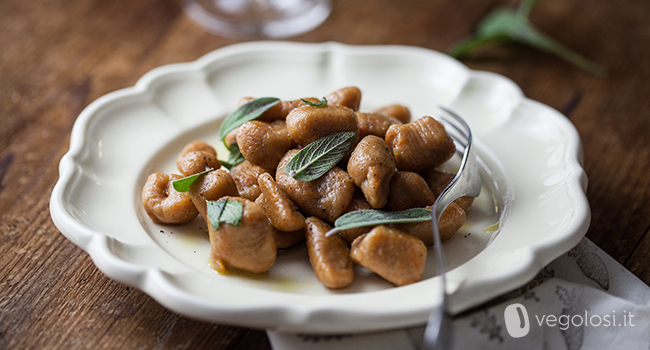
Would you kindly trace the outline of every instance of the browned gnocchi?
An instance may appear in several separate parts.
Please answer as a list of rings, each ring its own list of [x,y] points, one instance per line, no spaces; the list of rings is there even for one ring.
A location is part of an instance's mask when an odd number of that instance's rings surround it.
[[[306,241],[309,258],[318,279],[328,288],[342,288],[347,286],[352,283],[354,275],[352,259],[349,248],[340,236],[336,235],[328,237],[325,235],[332,227],[315,217],[311,217],[306,220]]]
[[[426,116],[407,124],[394,124],[389,127],[386,133],[385,138],[392,150],[397,162],[398,169],[400,170],[417,172],[440,166],[454,155],[456,149],[452,139],[447,133],[443,125],[430,116]]]
[[[277,250],[272,228],[268,224],[268,220],[264,209],[254,202],[238,197],[229,197],[243,204],[243,210],[240,225],[222,224],[216,231],[212,225],[208,225],[211,247],[210,263],[215,270],[223,272],[230,268],[236,269],[253,273],[264,273],[272,267],[276,258]]]
[[[365,267],[392,284],[400,286],[421,280],[427,255],[427,247],[434,243],[430,221],[389,223],[384,225],[334,229],[339,234],[329,235],[342,215],[367,210],[379,210],[384,213],[417,208],[430,211],[437,197],[454,176],[437,168],[453,156],[456,146],[442,125],[429,115],[411,122],[411,112],[406,106],[394,104],[368,112],[360,112],[362,92],[356,87],[345,87],[328,95],[321,100],[314,97],[282,101],[276,99],[255,116],[219,132],[225,144],[235,156],[220,161],[214,147],[202,141],[194,141],[185,146],[176,159],[178,170],[182,175],[151,174],[142,191],[142,202],[146,212],[155,223],[176,224],[188,222],[199,214],[205,222],[211,243],[210,263],[218,273],[233,269],[253,273],[266,273],[274,264],[278,250],[298,246],[305,248],[316,277],[327,288],[344,288],[354,282],[354,264]],[[473,198],[460,198],[447,208],[440,218],[440,233],[443,241],[449,240],[464,224]],[[225,216],[237,216],[235,220],[221,218],[229,202],[242,208]],[[187,192],[177,192],[171,184],[175,181],[188,181]],[[241,109],[263,100],[246,97],[240,101]]]
[[[142,202],[146,212],[154,222],[168,224],[179,224],[187,222],[197,216],[198,212],[192,202],[188,193],[176,192],[172,186],[172,181],[183,177],[176,174],[171,175],[159,173],[152,173],[147,179],[142,192]]]
[[[425,244],[419,239],[396,229],[381,225],[376,227],[369,232],[356,238],[352,244],[351,254],[353,261],[365,267],[397,286],[413,283],[421,279],[426,261],[427,251]]]
[[[359,144],[354,149],[348,162],[347,169],[355,183],[360,188],[369,204],[374,208],[378,209],[384,207],[387,203],[391,184],[391,180],[397,171],[395,158],[382,138],[372,135],[363,138]]]
[[[353,181],[349,174],[338,167],[333,167],[322,177],[313,181],[298,181],[285,172],[285,167],[288,162],[299,150],[290,150],[281,161],[276,171],[276,181],[280,187],[298,207],[302,211],[309,216],[314,216],[328,222],[333,223],[343,212],[349,204],[354,194],[355,186]]]
[[[236,141],[242,154],[247,161],[264,169],[273,172],[286,152],[296,147],[296,144],[287,132],[287,124],[283,121],[276,121],[272,123],[268,123],[257,121],[250,121],[240,126],[236,137]]]
[[[189,176],[203,171],[207,168],[211,168],[216,169],[220,168],[221,164],[217,158],[217,153],[213,147],[202,141],[194,141],[187,145],[186,145],[177,158],[176,163],[180,173],[184,176]]]
[[[249,162],[246,160],[231,168],[229,172],[235,183],[240,196],[249,200],[254,201],[262,194],[257,180],[259,176],[266,172],[264,169]]]
[[[357,134],[355,144],[359,139],[359,128],[356,114],[351,109],[341,106],[335,106],[315,107],[307,105],[296,108],[290,112],[286,120],[287,129],[290,136],[297,144],[303,147],[325,136],[338,132],[353,132]]]

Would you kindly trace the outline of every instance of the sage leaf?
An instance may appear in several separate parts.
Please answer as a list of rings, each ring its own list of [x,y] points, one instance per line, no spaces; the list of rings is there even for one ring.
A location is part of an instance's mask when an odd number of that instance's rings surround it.
[[[190,187],[198,177],[207,173],[214,170],[215,169],[209,168],[202,172],[195,174],[176,180],[172,181],[173,188],[178,192],[188,192],[190,188]]]
[[[285,166],[285,173],[291,176],[298,181],[311,181],[316,179],[323,175],[342,159],[349,150],[353,143],[356,137],[356,133],[352,132],[340,132],[325,136],[309,144],[299,151]]]
[[[214,231],[219,229],[221,223],[227,223],[234,226],[238,226],[240,225],[243,213],[243,204],[236,200],[230,200],[227,198],[223,198],[216,201],[207,201],[207,211],[208,219]]]
[[[425,208],[414,208],[401,211],[384,211],[372,209],[354,211],[341,216],[335,221],[335,228],[326,233],[327,237],[338,231],[353,228],[386,224],[406,223],[427,221],[432,219],[432,211]]]
[[[220,222],[224,222],[230,224],[234,226],[239,226],[241,222],[243,213],[243,204],[236,200],[228,200],[223,211],[221,213]]]
[[[495,9],[484,18],[479,24],[476,33],[472,36],[463,40],[451,47],[448,51],[451,56],[459,58],[467,54],[473,49],[483,46],[512,42],[518,42],[548,53],[554,54],[574,65],[597,76],[605,76],[606,69],[560,43],[551,37],[538,30],[529,20],[529,16],[537,0],[523,0],[518,9]]]
[[[229,157],[227,161],[221,161],[221,165],[230,170],[230,169],[243,162],[245,159],[240,150],[238,145],[235,143],[230,146],[230,152]]]
[[[210,224],[215,232],[220,226],[220,219],[221,215],[225,208],[227,202],[227,198],[226,198],[215,201],[207,201],[206,204],[208,220]]]
[[[238,108],[225,118],[220,127],[219,134],[220,139],[224,140],[227,134],[238,127],[247,122],[257,118],[266,111],[280,102],[280,98],[270,97],[264,97],[252,100]]]
[[[318,108],[327,106],[328,103],[325,97],[324,97],[318,102],[313,102],[301,98],[301,101],[310,106],[317,107],[319,107]]]

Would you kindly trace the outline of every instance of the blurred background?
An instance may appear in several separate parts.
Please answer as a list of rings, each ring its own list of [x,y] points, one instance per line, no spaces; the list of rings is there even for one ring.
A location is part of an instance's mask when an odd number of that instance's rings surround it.
[[[147,71],[165,64],[192,61],[213,50],[245,40],[212,35],[185,14],[182,1],[162,0],[5,0],[0,2],[0,247],[0,348],[166,348],[259,349],[270,348],[264,331],[210,324],[191,320],[169,311],[141,292],[109,279],[96,269],[88,255],[65,239],[52,224],[48,209],[49,196],[58,176],[58,161],[68,149],[71,127],[82,109],[92,101],[109,92],[132,85]],[[559,110],[575,124],[583,140],[593,220],[587,236],[646,283],[650,283],[650,148],[647,141],[650,136],[650,2],[643,0],[541,0],[530,14],[530,20],[540,30],[607,69],[606,76],[596,76],[554,56],[524,45],[489,46],[469,53],[462,61],[472,69],[496,72],[514,80],[527,96]],[[287,39],[300,42],[333,41],[357,45],[411,45],[442,51],[475,32],[480,21],[496,7],[516,8],[518,1],[434,0],[334,0],[331,15],[312,31]]]

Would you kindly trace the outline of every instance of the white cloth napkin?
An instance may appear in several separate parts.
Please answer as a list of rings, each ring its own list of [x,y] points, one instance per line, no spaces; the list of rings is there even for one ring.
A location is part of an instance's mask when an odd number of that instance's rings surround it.
[[[587,349],[650,349],[650,288],[585,237],[577,246],[545,267],[535,278],[523,287],[455,317],[453,321],[453,349],[566,349],[570,350]],[[422,342],[424,326],[366,334],[317,335],[298,334],[267,331],[273,350],[289,350],[400,349],[424,349]]]

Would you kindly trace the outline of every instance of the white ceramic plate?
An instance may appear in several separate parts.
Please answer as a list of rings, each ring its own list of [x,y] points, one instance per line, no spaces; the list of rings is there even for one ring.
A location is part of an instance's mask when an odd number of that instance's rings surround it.
[[[184,226],[159,226],[152,223],[140,205],[140,190],[148,174],[155,171],[175,172],[173,159],[184,144],[199,137],[217,145],[217,129],[222,118],[235,108],[241,96],[275,96],[285,99],[324,95],[341,87],[355,85],[363,90],[361,111],[393,103],[407,104],[415,116],[436,115],[439,105],[447,106],[465,118],[477,139],[483,163],[483,191],[470,213],[467,225],[444,247],[448,263],[451,312],[460,312],[524,284],[548,263],[577,244],[587,230],[590,213],[585,195],[586,177],[581,165],[581,144],[576,130],[563,115],[544,105],[525,98],[518,87],[508,79],[495,74],[473,71],[443,54],[420,48],[393,46],[348,46],[334,43],[312,44],[265,42],[234,45],[213,52],[196,61],[157,68],[141,78],[135,86],[111,93],[91,103],[79,116],[72,131],[70,151],[60,161],[60,177],[50,198],[53,221],[65,236],[89,253],[97,267],[109,277],[140,288],[169,309],[203,320],[279,330],[310,332],[346,332],[374,330],[425,323],[429,310],[440,301],[435,296],[440,284],[430,255],[423,282],[396,288],[358,267],[354,284],[344,290],[332,291],[321,286],[311,270],[304,246],[282,251],[270,273],[261,279],[234,274],[219,275],[208,267],[209,244],[199,219]]]

